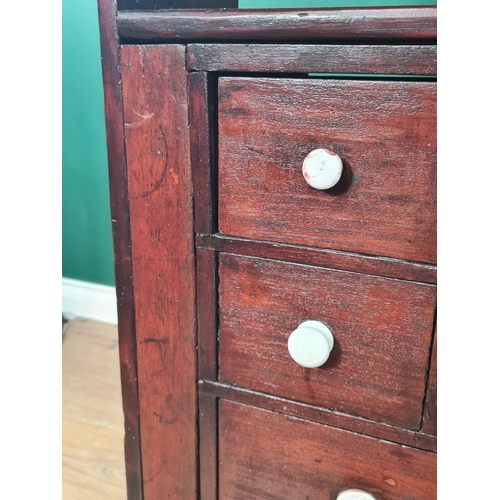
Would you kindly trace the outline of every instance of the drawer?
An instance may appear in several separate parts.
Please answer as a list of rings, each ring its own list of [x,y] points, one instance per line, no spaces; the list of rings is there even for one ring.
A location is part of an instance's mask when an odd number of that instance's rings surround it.
[[[341,491],[349,489],[358,489],[368,492],[377,500],[432,500],[436,498],[436,455],[319,424],[224,400],[220,400],[219,408],[219,499],[252,500],[256,499],[313,500],[335,500]]]
[[[436,263],[436,82],[398,81],[369,81],[318,79],[288,79],[221,77],[219,81],[218,122],[218,148],[219,232],[227,235],[362,253],[430,263]],[[323,191],[309,187],[302,174],[302,161],[312,151],[319,148],[327,149],[339,155],[343,163],[343,172],[338,185]]]
[[[219,258],[219,379],[235,385],[412,429],[419,429],[422,411],[436,298],[436,286],[284,262],[220,253]],[[334,346],[325,364],[318,368],[303,368],[291,358],[287,345],[290,334],[305,320],[321,321],[334,335]]]

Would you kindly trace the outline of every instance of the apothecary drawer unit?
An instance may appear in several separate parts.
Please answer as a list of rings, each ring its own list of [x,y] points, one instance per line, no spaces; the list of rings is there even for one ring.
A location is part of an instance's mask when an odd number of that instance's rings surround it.
[[[295,500],[309,498],[329,500],[354,485],[378,499],[397,500],[408,498],[423,500],[433,498],[436,478],[435,472],[436,458],[434,454],[311,422],[226,400],[219,402],[219,450],[219,483],[220,499],[252,500],[256,498],[286,498]]]
[[[218,110],[219,142],[219,231],[226,235],[342,250],[430,263],[436,263],[436,120],[436,82],[321,79],[223,78],[219,80]],[[331,150],[341,157],[343,169],[339,182],[329,190],[314,189],[303,179],[301,166],[308,153],[319,148]]]
[[[419,429],[426,382],[429,351],[433,329],[435,302],[435,286],[384,278],[343,271],[221,253],[219,257],[219,319],[218,380],[234,385],[326,408],[330,408],[407,428]],[[330,356],[323,366],[308,370],[294,362],[287,349],[288,336],[307,319],[320,321],[329,327],[335,340]]]
[[[99,0],[125,422],[125,449],[129,500],[187,500],[246,499],[433,500],[436,492],[436,10],[430,7],[272,11],[214,10],[152,10],[141,0],[133,11],[125,0],[118,11],[114,2]]]

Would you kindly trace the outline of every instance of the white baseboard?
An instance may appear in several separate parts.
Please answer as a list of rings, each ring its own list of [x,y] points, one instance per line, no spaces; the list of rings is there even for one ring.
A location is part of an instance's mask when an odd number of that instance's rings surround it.
[[[117,315],[116,292],[115,287],[102,285],[68,278],[62,278],[62,313],[68,319],[72,319],[76,317],[80,317],[113,324],[117,324]]]

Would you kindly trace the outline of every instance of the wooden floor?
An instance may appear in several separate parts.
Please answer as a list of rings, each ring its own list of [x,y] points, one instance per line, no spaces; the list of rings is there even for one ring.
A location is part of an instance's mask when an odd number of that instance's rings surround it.
[[[63,407],[62,452],[63,500],[126,500],[126,491],[123,441],[124,431],[119,370],[118,338],[117,327],[89,320],[77,319],[65,324],[63,331],[62,355]]]

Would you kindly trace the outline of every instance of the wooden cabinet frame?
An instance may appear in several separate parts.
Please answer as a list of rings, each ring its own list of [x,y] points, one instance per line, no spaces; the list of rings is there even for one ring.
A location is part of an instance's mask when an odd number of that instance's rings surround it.
[[[374,257],[366,259],[342,252],[307,251],[288,245],[275,246],[217,235],[215,122],[213,108],[217,73],[274,73],[304,75],[311,72],[366,73],[427,76],[436,74],[436,8],[425,7],[386,9],[324,9],[289,11],[118,11],[114,0],[98,0],[99,10],[115,267],[117,291],[128,498],[134,500],[217,498],[217,402],[219,398],[242,402],[430,451],[436,451],[435,418],[428,410],[424,418],[424,432],[403,429],[238,388],[217,381],[217,252],[237,250],[279,258],[284,253],[301,263],[306,253],[310,262],[428,283],[436,283],[436,266]]]

